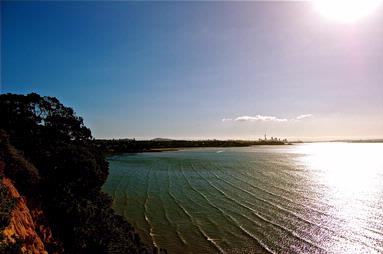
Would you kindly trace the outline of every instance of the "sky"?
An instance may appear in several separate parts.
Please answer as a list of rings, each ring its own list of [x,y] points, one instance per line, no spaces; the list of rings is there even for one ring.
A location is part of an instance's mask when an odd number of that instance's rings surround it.
[[[334,21],[320,14],[310,2],[91,2],[84,1],[60,2],[7,2],[1,1],[1,93],[37,93],[56,97],[66,105],[72,107],[81,116],[96,138],[128,138],[147,139],[159,137],[185,139],[258,139],[265,135],[293,139],[310,140],[383,138],[383,5],[367,16],[355,22],[345,23]]]

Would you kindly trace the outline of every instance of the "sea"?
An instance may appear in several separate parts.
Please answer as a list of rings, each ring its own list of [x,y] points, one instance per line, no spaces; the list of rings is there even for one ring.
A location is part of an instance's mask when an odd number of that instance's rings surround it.
[[[192,148],[173,151],[116,155],[108,158],[110,170],[108,179],[102,189],[113,197],[113,207],[117,213],[125,217],[135,228],[144,243],[149,245],[167,249],[168,253],[383,253],[383,143],[358,143],[325,142],[321,143],[307,143],[279,146],[256,146],[236,148]]]

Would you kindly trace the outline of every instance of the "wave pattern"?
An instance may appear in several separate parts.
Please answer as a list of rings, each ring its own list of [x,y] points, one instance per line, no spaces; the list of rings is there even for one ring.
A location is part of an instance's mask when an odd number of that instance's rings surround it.
[[[352,153],[361,154],[366,152],[366,146],[373,151],[382,149],[383,145],[347,144],[352,148],[343,149],[350,154],[342,156],[342,149],[339,153],[339,161],[329,161],[324,152],[311,143],[284,148],[270,147],[187,149],[182,151],[115,156],[109,160],[110,166],[110,174],[103,190],[112,195],[115,210],[127,218],[136,228],[145,242],[154,246],[168,249],[169,253],[343,253],[351,250],[355,253],[383,253],[383,228],[382,219],[383,181],[383,161],[377,153],[371,152],[368,163],[362,168],[356,169],[349,165],[357,165],[361,161],[350,162],[343,159],[353,160]],[[365,172],[353,188],[347,189],[352,179],[347,174]],[[340,144],[327,144],[327,149]],[[338,171],[347,173],[342,176]]]

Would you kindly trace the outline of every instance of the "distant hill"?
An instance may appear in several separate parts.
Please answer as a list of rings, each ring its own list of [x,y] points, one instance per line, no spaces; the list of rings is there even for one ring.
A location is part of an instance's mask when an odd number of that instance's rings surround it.
[[[125,139],[113,140],[96,140],[98,139],[92,141],[95,146],[106,154],[130,153],[149,152],[157,152],[166,150],[167,151],[179,148],[183,148],[212,147],[243,147],[255,145],[281,145],[290,144],[286,141],[276,140],[260,140],[256,141],[236,140],[168,140],[164,139],[144,140],[129,140]]]
[[[173,139],[163,138],[153,138],[155,139],[151,139],[151,141],[173,141]]]

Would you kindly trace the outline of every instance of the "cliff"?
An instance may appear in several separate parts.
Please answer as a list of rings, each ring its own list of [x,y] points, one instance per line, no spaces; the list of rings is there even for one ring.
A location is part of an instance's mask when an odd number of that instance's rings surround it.
[[[36,232],[36,226],[32,218],[31,212],[27,206],[26,201],[18,192],[12,183],[8,178],[2,178],[1,184],[7,191],[9,196],[8,198],[16,201],[16,203],[9,215],[9,224],[2,232],[2,237],[1,244],[5,246],[14,246],[12,247],[14,250],[17,244],[20,252],[22,253],[26,253],[41,254],[48,253],[45,249],[44,245],[41,239]]]

